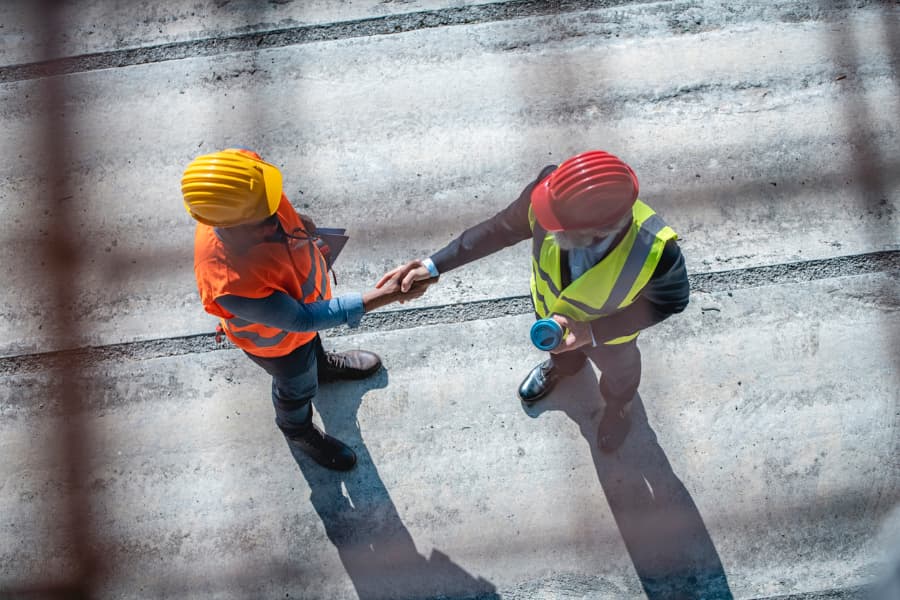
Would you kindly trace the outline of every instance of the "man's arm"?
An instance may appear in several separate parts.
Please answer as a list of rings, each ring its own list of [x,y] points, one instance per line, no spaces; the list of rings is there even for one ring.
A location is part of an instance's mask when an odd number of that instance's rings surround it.
[[[492,217],[468,229],[442,249],[433,254],[430,258],[439,273],[443,273],[484,257],[528,238],[532,235],[528,217],[532,189],[557,167],[551,165],[543,168],[538,177],[527,186],[516,200],[503,210]]]
[[[530,183],[513,203],[491,218],[468,229],[442,249],[424,260],[415,260],[387,272],[376,285],[376,289],[382,286],[388,281],[398,277],[402,282],[402,290],[407,292],[413,282],[429,278],[436,279],[440,274],[481,258],[526,239],[532,236],[528,215],[530,207],[531,192],[536,185],[557,168],[554,164],[543,168],[537,179]]]
[[[308,303],[300,302],[283,292],[275,292],[265,298],[249,298],[233,295],[219,296],[216,300],[225,310],[244,320],[288,331],[305,332],[322,330],[346,324],[352,327],[357,327],[364,312],[363,295],[356,293],[345,294],[331,299]]]
[[[684,258],[675,240],[670,240],[666,245],[659,263],[651,279],[636,301],[627,307],[607,317],[603,317],[590,322],[595,342],[598,344],[648,328],[685,309],[689,301],[690,288]]]
[[[407,293],[401,292],[399,280],[393,279],[379,289],[373,289],[362,294],[349,293],[327,300],[307,303],[301,302],[282,292],[274,292],[265,298],[250,298],[234,295],[224,295],[216,298],[216,302],[229,312],[238,317],[247,321],[289,331],[317,331],[345,324],[351,327],[357,327],[363,314],[398,301],[405,302],[421,297],[432,281],[428,280],[415,282]]]

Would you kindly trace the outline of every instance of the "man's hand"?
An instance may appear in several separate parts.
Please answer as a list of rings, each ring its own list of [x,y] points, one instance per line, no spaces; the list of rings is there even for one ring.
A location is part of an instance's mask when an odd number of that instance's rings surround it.
[[[589,322],[582,322],[557,314],[553,314],[552,318],[565,329],[568,330],[566,335],[558,346],[549,352],[556,354],[573,350],[583,346],[592,344],[593,339]]]
[[[383,278],[376,287],[377,288],[363,294],[364,311],[369,312],[397,301],[404,302],[418,298],[422,296],[430,285],[435,282],[437,278],[428,279],[411,283],[407,291],[402,291],[400,278],[387,279]]]
[[[383,275],[375,287],[379,289],[383,287],[388,281],[396,279],[400,282],[401,292],[408,293],[414,282],[430,279],[431,276],[428,270],[420,260],[415,260],[392,270]],[[432,283],[438,280],[434,279]]]

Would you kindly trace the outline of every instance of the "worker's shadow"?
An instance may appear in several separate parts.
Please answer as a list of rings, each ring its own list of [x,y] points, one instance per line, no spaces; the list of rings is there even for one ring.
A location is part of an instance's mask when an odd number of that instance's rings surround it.
[[[318,465],[301,452],[291,447],[292,453],[311,490],[311,501],[325,528],[328,537],[335,546],[360,600],[441,598],[490,600],[499,598],[491,582],[472,576],[437,549],[427,558],[419,553],[371,459],[363,440],[357,419],[357,412],[365,392],[370,389],[387,387],[388,373],[384,369],[366,381],[333,383],[321,387],[314,403],[326,430],[352,447],[359,457],[355,469],[345,473],[329,471]]]
[[[610,455],[598,450],[598,427],[603,408],[593,370],[585,367],[577,375],[562,381],[551,395],[525,410],[532,418],[549,410],[561,410],[576,422],[590,447],[598,478],[647,597],[651,600],[732,600],[732,595],[719,557],[699,512],[688,491],[673,471],[648,422],[640,395],[636,393],[631,410],[632,428],[622,446]]]

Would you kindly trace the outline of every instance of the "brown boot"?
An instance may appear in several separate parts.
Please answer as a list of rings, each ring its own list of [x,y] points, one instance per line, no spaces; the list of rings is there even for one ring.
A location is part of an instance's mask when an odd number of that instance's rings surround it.
[[[377,372],[381,368],[382,364],[380,357],[372,352],[361,350],[354,350],[345,352],[324,352],[324,360],[318,360],[318,375],[320,382],[327,382],[339,380],[357,380],[366,378]]]

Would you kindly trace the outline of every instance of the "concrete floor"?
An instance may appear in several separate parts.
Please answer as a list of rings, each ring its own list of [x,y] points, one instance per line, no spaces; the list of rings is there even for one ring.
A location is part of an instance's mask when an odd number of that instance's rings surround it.
[[[900,161],[900,12],[896,4],[809,2],[469,2],[457,1],[173,2],[140,10],[128,3],[80,0],[60,15],[66,31],[46,41],[34,3],[13,0],[0,6],[0,199],[0,455],[0,598],[30,589],[70,590],[87,568],[91,593],[102,598],[675,598],[863,598],[882,576],[900,539]],[[596,374],[586,369],[533,409],[523,410],[514,388],[541,356],[527,341],[528,264],[526,243],[445,275],[421,300],[366,318],[390,330],[329,331],[332,348],[369,348],[383,355],[386,369],[368,382],[325,386],[316,402],[325,429],[354,446],[361,464],[349,474],[330,473],[291,453],[273,423],[265,375],[231,347],[216,348],[205,336],[216,324],[199,306],[191,266],[193,224],[181,206],[177,180],[192,156],[231,145],[253,147],[284,170],[286,194],[321,224],[345,226],[352,237],[339,263],[337,293],[366,290],[389,267],[435,251],[466,228],[506,206],[541,168],[587,148],[611,149],[635,167],[642,195],[678,231],[694,286],[689,310],[641,335],[644,375],[634,431],[620,451],[610,457],[596,452]],[[54,274],[43,251],[48,236],[73,236],[71,305],[53,305]],[[53,229],[59,189],[47,174],[47,118],[65,177],[67,227]],[[84,368],[65,383],[83,402],[75,412],[60,393],[60,365]],[[69,58],[45,67],[29,65],[49,56]],[[60,106],[46,97],[62,85]]]

